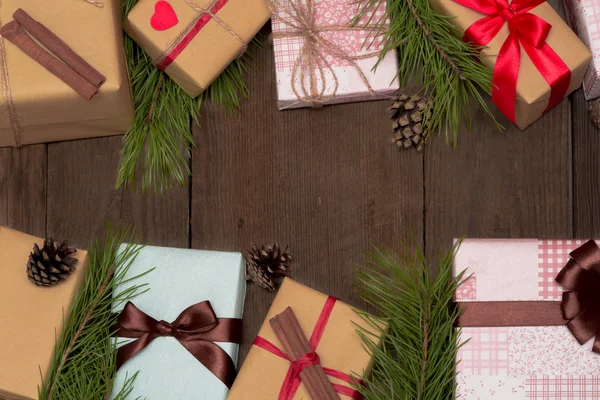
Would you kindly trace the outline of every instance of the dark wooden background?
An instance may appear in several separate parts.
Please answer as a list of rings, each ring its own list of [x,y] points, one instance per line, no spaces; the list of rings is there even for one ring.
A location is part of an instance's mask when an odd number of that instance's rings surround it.
[[[202,114],[203,127],[192,127],[199,150],[193,152],[190,162],[193,172],[187,187],[177,187],[160,198],[114,189],[122,137],[115,137],[0,149],[0,223],[40,236],[66,237],[82,247],[103,231],[106,221],[133,223],[144,241],[150,244],[220,250],[243,251],[254,244],[277,242],[288,245],[296,259],[294,277],[301,282],[359,307],[364,306],[356,292],[352,269],[363,261],[362,252],[370,248],[370,243],[396,248],[413,237],[432,255],[451,244],[453,237],[597,237],[600,233],[600,132],[589,123],[587,104],[579,90],[524,132],[517,131],[499,112],[494,113],[508,129],[500,134],[482,112],[475,115],[473,132],[462,132],[457,148],[447,146],[443,137],[433,137],[423,153],[401,151],[391,143],[391,125],[386,112],[387,102],[370,102],[330,106],[317,110],[276,110],[274,68],[269,44],[254,52],[260,68],[249,73],[250,96],[235,117],[230,117],[217,106],[207,105]],[[241,360],[255,336],[274,295],[249,284],[244,318],[246,331]]]

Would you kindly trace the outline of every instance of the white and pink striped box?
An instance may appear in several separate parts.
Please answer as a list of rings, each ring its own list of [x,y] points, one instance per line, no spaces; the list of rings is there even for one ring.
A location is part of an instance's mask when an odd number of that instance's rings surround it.
[[[273,43],[277,85],[277,105],[280,110],[313,106],[313,103],[299,100],[294,91],[302,94],[301,86],[300,69],[294,77],[293,71],[299,56],[303,53],[306,42],[302,33],[286,24],[282,20],[289,21],[298,26],[297,22],[286,15],[286,11],[295,15],[294,6],[305,10],[311,2],[314,6],[314,25],[318,27],[331,27],[350,26],[358,13],[359,6],[355,0],[281,0],[275,3],[276,9],[272,19]],[[324,46],[317,44],[317,50],[331,67],[331,71],[327,69],[324,62],[320,63],[324,70],[325,89],[323,99],[331,97],[322,105],[373,100],[390,99],[399,89],[397,52],[392,49],[380,62],[378,55],[372,57],[356,60],[358,66],[366,78],[375,94],[371,94],[356,67],[349,61],[336,56]],[[330,41],[336,49],[351,57],[377,53],[383,47],[383,35],[370,30],[341,30],[321,31],[317,30],[318,42]],[[380,7],[368,11],[359,23],[365,25],[378,23],[385,14],[385,1]],[[318,73],[318,68],[313,69],[318,87],[323,86],[323,80]],[[305,86],[309,87],[309,77],[311,72],[304,68]],[[295,32],[291,37],[277,37],[278,32],[289,34]],[[332,96],[336,80],[338,85],[335,96]]]
[[[462,328],[461,341],[466,342],[458,353],[457,393],[460,399],[475,400],[499,399],[504,400],[584,400],[600,399],[600,355],[591,352],[593,339],[581,347],[565,326],[536,327]],[[466,270],[465,276],[472,275],[456,291],[456,300],[460,302],[483,301],[561,301],[562,288],[553,280],[569,259],[570,252],[585,243],[585,240],[492,239],[465,239],[457,252],[454,263],[454,275]]]
[[[563,0],[567,16],[567,20],[571,28],[591,51],[593,56],[584,77],[583,84],[585,99],[590,100],[600,97],[600,0]]]

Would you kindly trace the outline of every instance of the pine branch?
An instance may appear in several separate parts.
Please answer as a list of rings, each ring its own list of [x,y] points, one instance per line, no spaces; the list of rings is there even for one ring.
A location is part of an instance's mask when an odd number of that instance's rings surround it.
[[[132,39],[125,35],[125,50],[132,88],[135,110],[134,119],[130,128],[125,135],[118,176],[117,187],[126,185],[135,191],[136,173],[141,170],[142,178],[142,191],[147,192],[152,189],[159,193],[171,188],[174,182],[180,185],[185,185],[191,172],[188,160],[195,145],[191,125],[192,121],[199,125],[202,102],[207,99],[220,104],[231,114],[240,106],[240,97],[247,97],[248,91],[244,81],[244,75],[253,60],[248,52],[243,56],[233,61],[230,65],[203,94],[194,99],[188,95],[163,72],[157,69],[147,55]],[[139,0],[122,0],[122,12],[125,17]]]
[[[452,277],[452,261],[459,244],[439,258],[437,276],[433,277],[422,250],[410,251],[405,249],[403,254],[396,254],[375,248],[374,252],[367,255],[366,266],[358,271],[361,293],[364,299],[379,311],[380,319],[372,317],[365,313],[359,313],[370,325],[369,329],[357,331],[373,358],[372,376],[365,378],[366,385],[356,387],[368,400],[406,399],[411,400],[454,400],[455,382],[455,365],[458,348],[459,332],[454,327],[458,313],[450,307],[455,291],[463,276]],[[383,337],[380,347],[373,338],[379,336]],[[382,326],[381,321],[387,322],[387,330]]]
[[[480,92],[491,93],[492,83],[492,71],[478,60],[478,50],[461,40],[461,36],[457,29],[449,20],[453,17],[440,15],[432,9],[428,0],[358,0],[360,12],[355,20],[360,20],[369,10],[386,6],[386,13],[375,23],[384,24],[389,19],[389,29],[383,34],[385,43],[380,62],[390,50],[398,49],[398,74],[402,87],[414,84],[422,86],[421,93],[431,101],[431,116],[422,122],[423,136],[425,140],[433,133],[444,131],[448,142],[456,144],[461,124],[465,124],[469,131],[471,127],[472,108],[475,104],[485,111],[501,130]]]
[[[131,235],[127,229],[120,229],[115,233],[108,227],[104,244],[101,248],[97,241],[92,245],[88,257],[84,283],[77,294],[68,316],[63,325],[63,332],[55,347],[50,369],[44,383],[39,391],[39,400],[106,400],[110,395],[116,370],[116,342],[110,339],[117,315],[110,312],[114,303],[120,304],[145,291],[144,285],[136,285],[113,298],[113,288],[126,282],[125,273],[139,252],[140,246],[128,245],[117,254],[117,250],[123,241],[131,242]],[[131,391],[135,375],[126,379],[125,385],[117,392],[115,399],[123,399],[125,394]]]

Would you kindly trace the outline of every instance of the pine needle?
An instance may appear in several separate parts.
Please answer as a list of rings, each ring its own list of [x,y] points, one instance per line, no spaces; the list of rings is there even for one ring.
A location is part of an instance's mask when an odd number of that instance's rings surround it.
[[[142,192],[148,192],[151,188],[157,193],[161,193],[171,188],[174,182],[180,185],[185,185],[190,174],[189,157],[195,146],[192,130],[192,120],[199,125],[201,107],[204,100],[210,98],[212,102],[221,104],[231,115],[240,105],[240,97],[247,97],[248,90],[244,80],[244,74],[253,60],[248,53],[232,62],[228,68],[216,79],[206,92],[194,99],[188,95],[163,72],[157,69],[145,52],[126,34],[124,38],[126,56],[135,106],[134,120],[124,139],[117,183],[117,187],[127,185],[135,192],[136,173],[141,168],[142,180]],[[122,12],[125,17],[139,0],[121,0]],[[259,44],[256,39],[253,44]]]
[[[397,254],[375,248],[373,253],[367,254],[366,266],[358,271],[362,297],[377,310],[382,319],[372,317],[365,313],[359,314],[371,324],[369,330],[358,330],[366,348],[373,357],[373,368],[371,376],[365,379],[366,385],[357,387],[367,400],[386,400],[390,399],[413,400],[453,400],[455,390],[455,363],[458,348],[459,332],[454,327],[458,314],[451,306],[455,290],[462,279],[462,274],[452,278],[452,261],[458,247],[458,242],[451,250],[439,258],[437,276],[433,277],[422,250],[410,251],[405,249],[404,254]],[[382,345],[378,347],[373,338],[383,335]],[[388,323],[387,331],[381,324],[382,320]]]
[[[386,6],[386,13],[379,20],[372,23],[384,24],[388,17],[390,22],[388,31],[384,33],[385,45],[380,61],[390,50],[397,49],[399,65],[398,75],[402,87],[412,84],[422,85],[421,93],[430,100],[425,113],[431,112],[431,117],[423,120],[423,136],[425,140],[433,133],[444,131],[447,143],[456,144],[460,128],[463,123],[471,130],[471,117],[473,105],[477,105],[487,113],[499,129],[502,129],[491,113],[481,93],[491,93],[492,83],[492,71],[478,60],[478,50],[461,40],[458,30],[450,21],[452,17],[440,15],[432,9],[428,0],[357,0],[360,10],[357,21],[374,8]]]
[[[63,332],[55,346],[50,370],[43,386],[39,391],[39,399],[44,400],[106,400],[110,395],[116,370],[116,344],[110,339],[117,315],[110,312],[114,303],[122,303],[145,291],[145,285],[134,286],[113,298],[113,288],[135,278],[125,279],[126,273],[142,246],[129,245],[117,255],[118,246],[123,242],[132,243],[132,235],[128,229],[120,229],[115,233],[108,226],[104,245],[101,248],[98,242],[93,243],[89,252],[84,282],[73,303],[69,315],[64,324]],[[136,375],[128,378],[123,387],[119,390],[115,399],[124,399],[131,390]]]

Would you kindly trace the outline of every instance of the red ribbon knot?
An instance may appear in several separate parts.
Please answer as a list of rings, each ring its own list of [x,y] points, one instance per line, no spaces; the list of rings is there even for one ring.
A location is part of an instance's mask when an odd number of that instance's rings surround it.
[[[320,359],[317,353],[313,351],[302,356],[299,360],[291,361],[291,367],[294,374],[299,375],[304,369],[313,365],[320,364]]]
[[[545,2],[545,0],[514,0],[509,4],[507,0],[454,0],[459,4],[485,15],[468,27],[463,36],[463,40],[484,48],[500,31],[504,24],[508,24],[509,35],[501,46],[494,69],[492,81],[492,100],[498,107],[512,122],[516,124],[515,106],[517,82],[521,60],[521,47],[550,87],[551,91],[549,100],[545,112],[557,105],[566,96],[571,80],[571,71],[558,55],[546,42],[552,26],[541,18],[529,11]]]
[[[120,347],[117,352],[117,368],[119,368],[130,359],[143,350],[155,339],[159,337],[173,337],[201,363],[226,385],[230,388],[236,375],[236,370],[232,359],[225,351],[213,342],[225,342],[240,343],[242,336],[242,320],[233,318],[218,318],[208,300],[193,305],[184,310],[172,323],[163,320],[159,321],[140,310],[132,303],[128,302],[119,316],[114,336],[126,338],[134,338],[137,339]]]

